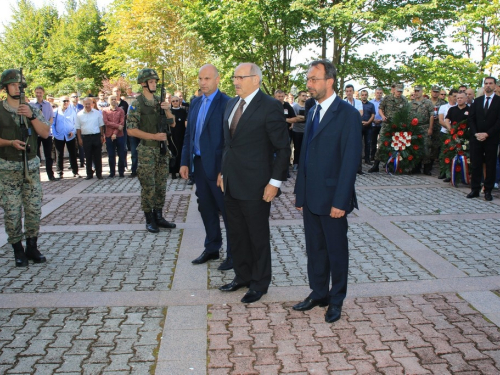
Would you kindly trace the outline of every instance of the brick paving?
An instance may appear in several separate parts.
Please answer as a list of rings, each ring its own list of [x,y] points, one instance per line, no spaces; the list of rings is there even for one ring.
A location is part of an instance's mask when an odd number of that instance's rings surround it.
[[[325,307],[305,312],[293,312],[292,305],[308,295],[307,260],[301,214],[294,207],[295,172],[282,187],[283,194],[271,205],[271,242],[273,261],[273,285],[259,303],[244,306],[239,301],[246,289],[233,293],[221,293],[215,288],[232,279],[235,273],[216,271],[220,261],[194,266],[190,262],[201,253],[205,235],[193,189],[183,180],[168,179],[164,217],[177,223],[178,228],[154,234],[145,232],[138,179],[129,177],[87,181],[71,177],[50,183],[42,170],[44,216],[38,243],[49,262],[16,269],[11,248],[1,227],[0,233],[0,374],[266,374],[499,374],[500,368],[500,261],[498,252],[500,215],[499,193],[494,191],[494,202],[464,199],[468,188],[454,188],[433,177],[418,175],[392,176],[382,173],[358,176],[357,193],[362,209],[349,216],[350,271],[348,293],[341,320],[331,325],[324,322]],[[107,177],[107,157],[103,157],[103,176]],[[220,254],[225,259],[225,243]]]

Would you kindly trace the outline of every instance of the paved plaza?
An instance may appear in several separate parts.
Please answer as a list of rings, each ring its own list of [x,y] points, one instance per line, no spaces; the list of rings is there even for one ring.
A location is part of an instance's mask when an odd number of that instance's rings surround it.
[[[183,180],[168,180],[164,217],[177,223],[177,228],[154,234],[146,232],[140,204],[140,185],[136,178],[91,179],[71,178],[50,182],[42,169],[43,203],[39,247],[49,261],[26,268],[15,268],[13,252],[5,234],[3,212],[0,208],[0,374],[136,374],[140,375],[237,374],[500,374],[500,193],[494,190],[492,202],[465,198],[467,186],[453,187],[430,175],[391,176],[382,172],[357,177],[357,192],[360,208],[349,216],[350,271],[348,295],[341,320],[331,325],[324,321],[325,308],[318,307],[306,312],[296,312],[291,307],[309,294],[302,214],[294,208],[294,173],[283,187],[283,194],[273,202],[271,213],[272,283],[267,294],[257,303],[246,305],[239,302],[246,289],[224,294],[216,288],[234,277],[233,271],[217,271],[220,260],[194,266],[190,262],[203,251],[204,229],[197,207],[195,189]],[[225,243],[220,256],[225,259]]]

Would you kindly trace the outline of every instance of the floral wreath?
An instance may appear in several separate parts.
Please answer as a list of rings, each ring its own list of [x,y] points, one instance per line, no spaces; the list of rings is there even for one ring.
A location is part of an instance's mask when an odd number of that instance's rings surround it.
[[[399,111],[395,113],[392,119],[385,128],[385,132],[380,132],[379,151],[379,156],[381,161],[385,163],[386,172],[396,174],[409,173],[420,165],[424,150],[424,133],[422,128],[419,124],[419,118],[411,118],[410,113],[410,106],[406,105]]]
[[[467,124],[467,120],[464,120],[459,123],[455,122],[452,123],[450,131],[444,141],[440,155],[441,175],[451,170],[451,184],[456,187],[460,181],[466,184],[470,184],[469,175],[470,154],[469,147],[469,128]]]

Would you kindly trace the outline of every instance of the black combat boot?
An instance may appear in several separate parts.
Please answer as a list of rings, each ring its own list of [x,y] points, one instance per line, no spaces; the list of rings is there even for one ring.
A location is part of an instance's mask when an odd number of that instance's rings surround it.
[[[159,227],[171,229],[176,228],[176,224],[175,223],[171,223],[164,219],[162,215],[162,210],[160,209],[153,209],[154,217],[156,223]]]
[[[368,174],[369,173],[379,172],[379,167],[380,161],[374,161],[373,166],[368,170]]]
[[[29,264],[28,260],[26,257],[22,243],[20,241],[18,242],[12,245],[12,246],[14,250],[15,260],[16,267],[27,267]]]
[[[46,258],[39,251],[37,247],[37,237],[33,237],[29,238],[26,238],[26,256],[28,260],[33,260],[34,263],[42,263],[46,262]]]
[[[146,222],[146,228],[149,232],[154,233],[159,233],[159,229],[155,221],[154,215],[153,212],[145,212]]]

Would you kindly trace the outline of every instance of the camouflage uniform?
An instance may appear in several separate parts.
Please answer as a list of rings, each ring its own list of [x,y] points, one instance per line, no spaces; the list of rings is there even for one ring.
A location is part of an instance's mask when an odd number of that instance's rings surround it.
[[[149,213],[156,209],[162,210],[165,202],[166,186],[169,165],[168,154],[164,155],[160,155],[160,146],[158,141],[150,141],[142,140],[137,148],[138,156],[138,166],[137,173],[142,188],[141,193],[141,203],[142,209],[145,213]],[[152,132],[145,130],[144,120],[141,123],[141,115],[147,108],[142,107],[148,107],[156,113],[159,121],[160,111],[160,98],[155,95],[153,100],[147,100],[142,94],[130,104],[127,119],[127,129],[138,129],[143,131]],[[166,119],[169,124],[173,123],[172,119]]]
[[[423,131],[424,137],[424,155],[422,160],[423,164],[427,164],[431,162],[431,137],[427,136],[430,124],[430,119],[434,112],[434,107],[431,101],[428,99],[423,98],[421,101],[412,100],[410,104],[410,116],[419,119],[419,125]]]
[[[24,183],[24,162],[7,160],[0,158],[0,205],[4,210],[5,229],[8,236],[8,242],[11,244],[19,243],[23,238],[22,225],[22,210],[24,206],[25,230],[26,238],[38,237],[40,223],[42,199],[42,190],[39,172],[40,160],[37,155],[36,145],[36,133],[32,132],[30,137],[35,139],[33,143],[28,158],[33,157],[28,162],[28,173],[31,178],[31,183]],[[20,116],[16,114],[16,109],[12,108],[6,100],[0,102],[3,107],[11,116],[17,126],[20,126]],[[32,107],[33,115],[39,120],[49,126],[39,109]],[[0,118],[0,126],[4,126],[3,118]],[[2,139],[15,139],[6,137]],[[26,120],[29,124],[30,120]]]
[[[396,98],[394,95],[390,94],[383,98],[379,106],[379,110],[381,109],[388,120],[387,122],[383,122],[381,127],[380,134],[384,134],[390,130],[390,123],[391,119],[395,113],[399,111],[408,104],[407,100],[402,94],[400,98]],[[375,160],[380,162],[379,151],[381,147],[381,142],[380,139],[375,156]]]

